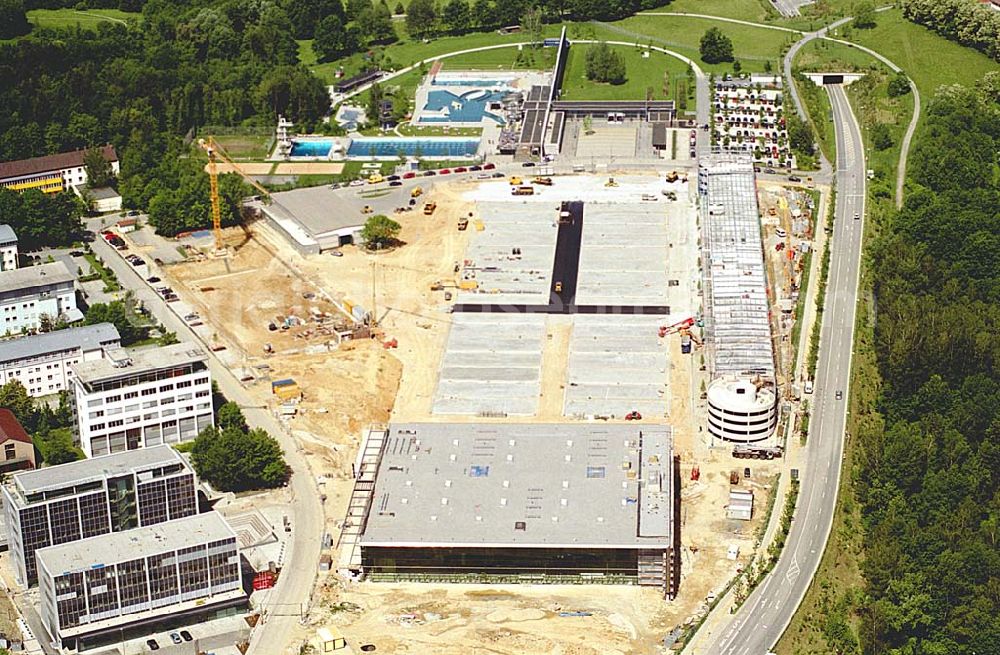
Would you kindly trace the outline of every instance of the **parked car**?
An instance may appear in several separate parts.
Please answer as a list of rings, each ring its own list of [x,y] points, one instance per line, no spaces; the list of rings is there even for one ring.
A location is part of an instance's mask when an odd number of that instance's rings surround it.
[[[473,165],[468,168],[469,171],[473,171],[473,172],[482,170],[482,167],[478,165]]]
[[[182,630],[181,632],[180,630],[180,635],[185,642],[189,642],[193,640],[192,636],[191,635],[187,630]]]
[[[483,165],[483,170],[491,170],[495,168],[495,164],[491,163],[487,163]]]
[[[154,276],[150,276],[145,280],[149,283],[157,283],[161,281],[162,280],[158,277]]]
[[[456,174],[460,173],[464,173],[468,171],[468,169],[464,167],[458,167],[453,170]]]
[[[145,265],[146,262],[142,259],[138,257],[133,258],[135,259],[130,260],[130,264],[131,262],[136,267]]]
[[[178,632],[174,632],[169,634],[169,636],[171,640],[174,644],[181,644],[183,641],[181,637]]]
[[[498,171],[492,174],[493,179],[494,178],[501,178],[505,177],[505,173]]]
[[[767,168],[763,171],[767,174],[774,174],[776,173],[775,169],[771,168]]]
[[[410,172],[405,172],[402,177],[404,179],[411,179],[416,177],[417,173],[413,171],[408,171]]]
[[[157,643],[155,639],[147,639],[146,644],[151,651],[157,651],[160,647],[158,643]]]
[[[385,178],[385,179],[390,182],[400,180],[400,176],[398,175],[390,175]]]
[[[522,167],[532,167],[536,166],[536,163],[531,161],[527,161],[522,163]]]
[[[335,257],[343,257],[343,252],[339,250],[331,250],[331,255]]]
[[[794,175],[789,175],[787,179],[792,182],[801,182],[801,177]]]
[[[366,185],[364,180],[357,179],[359,180],[354,180],[349,183],[349,186],[354,187],[362,186]]]
[[[478,175],[477,174],[476,179],[491,179],[492,177],[493,176],[487,173],[482,173]]]
[[[432,170],[428,170],[423,173],[423,176],[433,176],[437,175],[437,172]]]
[[[391,187],[395,187],[402,186],[402,181],[398,180],[393,180],[389,182],[389,186]]]
[[[451,172],[451,170],[447,168],[439,170],[439,174],[444,175],[450,174]]]

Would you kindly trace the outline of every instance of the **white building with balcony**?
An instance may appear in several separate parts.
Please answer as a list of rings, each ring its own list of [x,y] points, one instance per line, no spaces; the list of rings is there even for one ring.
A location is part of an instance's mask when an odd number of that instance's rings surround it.
[[[0,341],[0,385],[16,380],[20,382],[32,397],[40,397],[71,389],[70,380],[73,374],[70,366],[87,361],[93,361],[103,358],[107,350],[120,348],[120,336],[115,326],[108,322]]]
[[[73,385],[79,445],[88,457],[164,444],[174,444],[192,439],[203,429],[214,424],[211,392],[211,378],[204,350],[191,344],[177,344],[160,348],[129,353],[122,350],[109,351],[104,359],[73,365]]]
[[[6,334],[11,335],[39,329],[45,316],[53,321],[60,320],[71,322],[82,320],[83,316],[76,303],[75,276],[62,261],[42,265],[0,272],[0,335]]]
[[[18,243],[16,234],[12,228],[8,225],[0,225],[0,271],[7,271],[17,269]]]

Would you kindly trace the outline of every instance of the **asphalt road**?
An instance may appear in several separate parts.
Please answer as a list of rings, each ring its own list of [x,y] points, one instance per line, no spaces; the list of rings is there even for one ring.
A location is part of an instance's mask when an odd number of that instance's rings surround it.
[[[791,530],[781,555],[774,569],[721,630],[704,653],[714,655],[765,655],[779,639],[799,605],[817,569],[831,530],[842,458],[863,232],[865,182],[864,150],[859,129],[842,86],[827,86],[833,109],[838,156],[835,226],[831,244],[831,258],[814,392],[808,399],[812,406],[812,421],[798,503]],[[843,392],[843,400],[835,398],[838,391]],[[853,219],[856,211],[862,219]]]
[[[236,402],[242,407],[248,423],[251,427],[264,429],[278,440],[285,453],[286,460],[292,469],[291,485],[292,499],[289,510],[293,531],[286,547],[285,563],[277,584],[263,603],[268,616],[252,634],[249,653],[272,655],[284,652],[300,614],[308,605],[318,567],[324,522],[320,493],[306,462],[293,440],[282,428],[268,410],[259,407],[225,365],[210,352],[209,365],[213,378],[227,398]],[[181,341],[199,343],[197,335],[174,313],[170,307],[118,253],[98,236],[92,243],[92,248],[114,272],[124,287],[133,290],[134,294],[168,330],[175,332]],[[88,224],[93,231],[98,232],[99,220]]]

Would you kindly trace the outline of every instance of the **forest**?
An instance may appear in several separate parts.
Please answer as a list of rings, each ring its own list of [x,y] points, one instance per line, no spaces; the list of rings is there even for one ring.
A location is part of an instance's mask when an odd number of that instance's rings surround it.
[[[863,508],[866,596],[859,611],[863,651],[907,655],[949,653],[995,653],[1000,642],[1000,338],[1000,187],[997,170],[1000,136],[1000,73],[991,73],[975,89],[943,88],[931,102],[923,131],[911,155],[911,190],[901,211],[870,249],[876,308],[876,354],[883,384],[878,409],[882,426],[860,434],[860,471],[854,483]]]

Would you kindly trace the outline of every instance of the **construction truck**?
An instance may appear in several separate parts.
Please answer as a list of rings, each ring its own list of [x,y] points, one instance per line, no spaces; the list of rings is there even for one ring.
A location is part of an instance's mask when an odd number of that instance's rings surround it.
[[[613,177],[609,177],[607,182],[603,185],[609,188],[618,187],[618,184]]]
[[[519,185],[511,189],[511,194],[514,196],[527,196],[534,195],[534,190],[533,186],[525,185]]]
[[[666,177],[666,182],[671,183],[675,183],[679,178],[679,174],[675,171],[671,171]]]
[[[424,204],[423,209],[423,214],[428,216],[433,215],[436,209],[436,202],[429,202]]]
[[[521,178],[517,176],[513,176],[509,178],[508,177],[508,181],[511,186],[517,186],[522,184],[523,182]]]
[[[532,183],[535,184],[547,186],[553,186],[553,181],[551,177],[536,177],[532,179]]]
[[[750,444],[738,444],[734,446],[732,453],[733,457],[743,459],[762,459],[771,460],[783,456],[783,450],[779,447],[758,446]]]
[[[462,217],[458,219],[457,228],[460,231],[465,231],[467,228],[470,220],[466,217]]]
[[[416,198],[422,195],[423,191],[421,187],[417,186],[412,189],[410,193],[410,197],[412,198]]]

